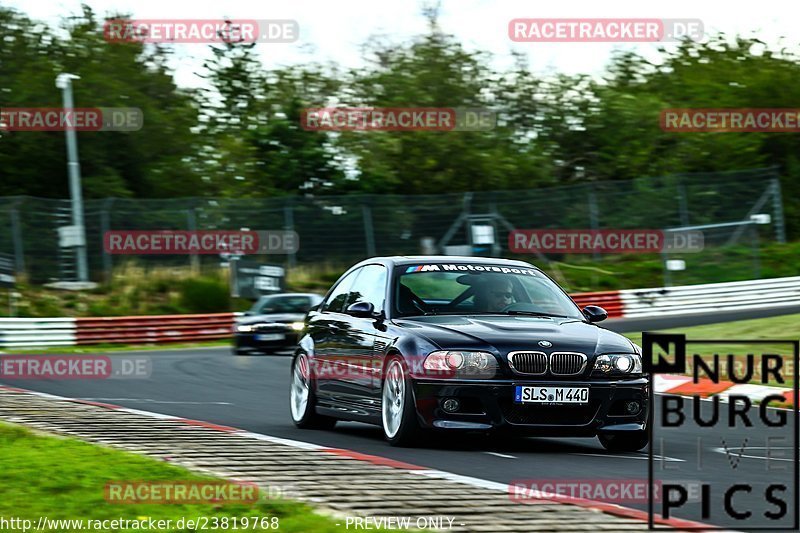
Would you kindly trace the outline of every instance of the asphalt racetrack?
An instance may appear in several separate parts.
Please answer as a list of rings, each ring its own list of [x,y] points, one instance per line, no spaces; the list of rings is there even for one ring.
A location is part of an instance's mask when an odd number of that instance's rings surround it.
[[[533,438],[503,441],[479,435],[437,438],[421,448],[393,448],[384,442],[380,428],[357,423],[339,423],[333,431],[296,430],[288,414],[290,359],[287,355],[256,356],[233,356],[227,347],[193,349],[128,352],[152,358],[152,375],[149,379],[60,381],[6,380],[4,384],[69,397],[87,399],[231,426],[259,433],[355,451],[496,482],[509,483],[516,480],[639,480],[646,484],[648,469],[647,452],[614,454],[605,451],[596,439],[557,439]],[[731,485],[742,482],[752,485],[752,493],[738,492],[732,500],[737,508],[753,511],[752,525],[767,525],[762,513],[779,509],[764,499],[769,483],[787,484],[787,491],[773,494],[788,502],[787,517],[771,525],[787,527],[793,521],[794,501],[792,448],[794,431],[792,411],[785,411],[789,422],[784,428],[770,428],[758,416],[758,408],[750,408],[751,427],[727,428],[727,404],[721,404],[720,426],[706,429],[691,422],[691,405],[687,400],[686,415],[690,420],[679,429],[657,430],[653,448],[655,480],[681,480],[710,484],[711,516],[703,520],[699,503],[686,503],[674,516],[743,530],[743,525],[724,516],[723,493]],[[628,501],[620,504],[646,510],[646,501]],[[701,412],[708,416],[713,404],[704,400]],[[656,420],[661,416],[661,394],[656,401]],[[650,319],[651,328],[674,327],[673,323],[661,325]],[[770,450],[769,470],[765,458],[767,446]],[[612,329],[628,329],[617,322]],[[768,410],[774,417],[777,410]]]

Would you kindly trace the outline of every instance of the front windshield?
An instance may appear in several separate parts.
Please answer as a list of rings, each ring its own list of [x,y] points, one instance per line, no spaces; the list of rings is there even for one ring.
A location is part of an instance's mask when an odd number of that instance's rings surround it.
[[[563,293],[557,285],[538,270],[518,267],[472,264],[430,264],[398,267],[395,285],[395,311],[398,316],[413,316],[433,314],[525,314],[563,317],[584,320],[582,314],[570,298]]]
[[[278,295],[272,296],[264,297],[257,302],[250,311],[256,314],[289,313],[307,313],[311,306],[311,299],[307,296],[295,296]]]

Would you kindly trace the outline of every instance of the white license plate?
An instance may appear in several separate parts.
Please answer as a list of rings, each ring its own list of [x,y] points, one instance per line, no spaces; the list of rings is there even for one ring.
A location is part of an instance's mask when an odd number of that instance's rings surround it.
[[[588,403],[589,391],[588,387],[563,387],[541,386],[516,386],[514,399],[515,403],[559,403],[582,404]]]
[[[258,334],[255,336],[255,340],[260,341],[277,341],[286,339],[284,334]]]

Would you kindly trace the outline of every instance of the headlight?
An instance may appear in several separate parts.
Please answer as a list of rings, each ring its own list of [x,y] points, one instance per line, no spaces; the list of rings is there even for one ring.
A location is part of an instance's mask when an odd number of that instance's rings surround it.
[[[304,322],[292,322],[290,326],[292,330],[296,331],[300,331],[303,330],[304,326]]]
[[[236,330],[239,332],[249,332],[253,331],[253,326],[248,324],[240,324],[236,326]]]
[[[642,374],[642,366],[641,355],[637,354],[604,354],[597,357],[594,366],[594,370],[607,374],[612,372],[624,374]]]
[[[426,374],[440,377],[485,379],[494,377],[497,370],[497,363],[495,358],[492,354],[485,352],[463,351],[434,351],[427,356],[423,364]]]

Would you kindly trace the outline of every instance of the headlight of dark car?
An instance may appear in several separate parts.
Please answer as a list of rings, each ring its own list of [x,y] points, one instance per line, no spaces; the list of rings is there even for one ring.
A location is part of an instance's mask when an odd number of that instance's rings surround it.
[[[476,379],[484,379],[493,378],[497,371],[497,362],[492,353],[476,351],[448,351],[444,350],[431,352],[425,359],[423,366],[426,375],[437,377]]]
[[[595,359],[594,372],[603,375],[642,375],[642,362],[641,355],[633,353],[631,354],[604,354],[600,355]]]

